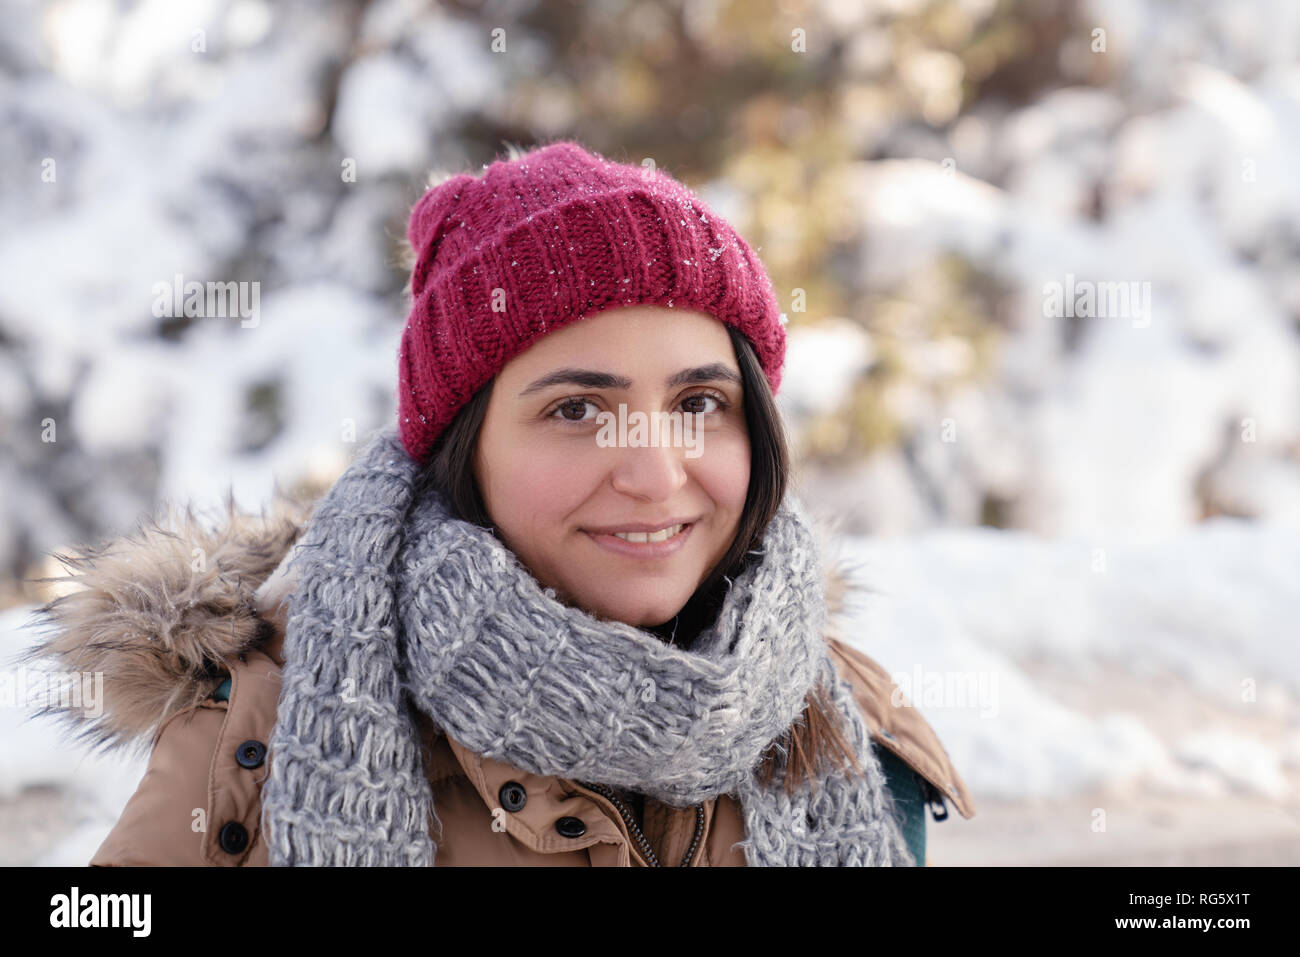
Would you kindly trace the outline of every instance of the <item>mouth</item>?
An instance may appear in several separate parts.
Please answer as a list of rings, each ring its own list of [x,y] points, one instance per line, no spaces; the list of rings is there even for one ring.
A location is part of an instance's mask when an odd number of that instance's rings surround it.
[[[673,554],[683,546],[694,528],[694,521],[670,525],[654,531],[603,531],[583,530],[599,547],[616,554],[638,558],[660,558]]]

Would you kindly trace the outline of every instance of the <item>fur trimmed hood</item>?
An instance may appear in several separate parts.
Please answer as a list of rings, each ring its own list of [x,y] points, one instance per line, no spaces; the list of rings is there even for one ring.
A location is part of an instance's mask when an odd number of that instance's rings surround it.
[[[37,713],[58,717],[80,740],[105,750],[148,745],[169,717],[199,705],[222,683],[229,668],[224,662],[268,645],[276,630],[259,612],[259,592],[265,584],[282,599],[290,583],[280,567],[308,521],[315,501],[279,496],[262,515],[238,512],[229,498],[216,522],[206,522],[190,508],[171,507],[141,521],[134,532],[92,548],[54,556],[71,573],[39,580],[74,587],[37,610],[39,639],[19,660],[45,669],[103,676],[102,710],[95,717],[76,707],[47,706]],[[840,556],[840,537],[826,522],[814,517],[814,529],[821,547],[828,612],[828,637],[840,637],[836,628],[853,592],[863,589]]]
[[[140,521],[132,533],[94,547],[53,555],[70,574],[37,580],[72,587],[35,611],[40,638],[19,660],[45,669],[103,676],[102,709],[93,717],[80,708],[49,704],[37,713],[56,716],[82,741],[105,750],[148,743],[167,719],[206,700],[224,679],[226,668],[223,663],[267,642],[275,629],[257,613],[255,595],[301,532],[310,511],[309,503],[280,495],[267,513],[256,515],[239,512],[229,495],[217,520],[208,523],[191,508],[171,506]]]

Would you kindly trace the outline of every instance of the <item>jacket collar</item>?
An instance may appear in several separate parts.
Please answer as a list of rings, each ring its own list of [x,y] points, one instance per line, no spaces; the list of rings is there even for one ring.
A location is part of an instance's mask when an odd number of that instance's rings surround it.
[[[870,657],[838,639],[830,640],[832,658],[840,673],[849,683],[869,730],[877,745],[891,751],[953,803],[963,818],[971,819],[975,814],[972,796],[931,726],[918,710],[908,702],[888,672]],[[896,693],[900,704],[894,704]]]

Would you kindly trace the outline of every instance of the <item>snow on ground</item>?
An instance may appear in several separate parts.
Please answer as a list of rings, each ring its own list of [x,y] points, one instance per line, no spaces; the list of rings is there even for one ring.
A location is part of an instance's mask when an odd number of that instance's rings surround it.
[[[1203,765],[1258,793],[1280,800],[1288,796],[1282,772],[1286,743],[1263,725],[1290,711],[1300,691],[1300,659],[1294,653],[1295,621],[1300,620],[1300,594],[1291,577],[1300,565],[1300,533],[1287,529],[1219,518],[1152,545],[1085,540],[1050,541],[1015,532],[946,529],[903,540],[853,538],[843,550],[862,588],[842,630],[849,641],[881,662],[912,695],[975,792],[993,798],[1057,797],[1096,788],[1119,787],[1144,774],[1165,789],[1196,791],[1186,769]],[[1260,723],[1259,737],[1209,727],[1187,728],[1175,742],[1164,742],[1148,725],[1166,702],[1140,693],[1109,703],[1099,687],[1102,674],[1123,669],[1139,689],[1147,678],[1173,679],[1214,707]],[[1025,668],[1056,670],[1107,708],[1070,708],[1054,698]]]

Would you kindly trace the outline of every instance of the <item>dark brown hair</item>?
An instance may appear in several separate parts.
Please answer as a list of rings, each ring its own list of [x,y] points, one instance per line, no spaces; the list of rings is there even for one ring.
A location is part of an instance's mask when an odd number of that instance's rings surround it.
[[[784,497],[789,480],[789,453],[784,427],[767,380],[750,341],[733,327],[726,325],[743,380],[743,405],[751,446],[751,468],[746,500],[733,544],[672,621],[645,630],[682,647],[689,647],[695,637],[714,621],[731,583],[762,550],[763,536]],[[825,688],[819,685],[809,692],[802,715],[767,750],[759,770],[760,779],[766,786],[780,770],[788,793],[802,780],[813,780],[818,770],[832,762],[862,773],[854,752],[842,733],[840,717]],[[485,528],[494,528],[473,473],[474,454],[495,379],[480,388],[437,439],[420,477],[418,493],[423,494],[431,485],[442,492],[453,515]]]

